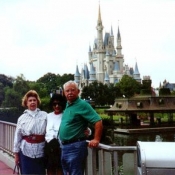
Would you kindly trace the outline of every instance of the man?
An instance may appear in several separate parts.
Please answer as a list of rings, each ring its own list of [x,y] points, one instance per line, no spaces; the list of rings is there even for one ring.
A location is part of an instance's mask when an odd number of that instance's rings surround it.
[[[102,127],[102,121],[100,117],[96,112],[87,102],[83,100],[78,97],[80,91],[77,84],[73,81],[68,81],[68,82],[64,84],[63,89],[64,87],[64,93],[66,97],[67,101],[67,105],[65,110],[63,114],[62,120],[59,132],[59,137],[61,141],[62,145],[62,158],[61,158],[64,175],[83,175],[87,156],[88,153],[87,146],[92,147],[98,147],[101,138],[103,125]],[[94,124],[95,131],[94,135],[94,139],[90,140],[91,141],[87,144],[86,139],[85,133],[83,132],[87,129],[88,123],[90,123]]]

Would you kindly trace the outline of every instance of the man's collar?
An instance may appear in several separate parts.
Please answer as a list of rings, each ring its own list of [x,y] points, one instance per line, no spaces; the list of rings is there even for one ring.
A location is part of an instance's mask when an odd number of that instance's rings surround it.
[[[75,100],[70,103],[68,100],[68,105],[70,105],[76,103],[78,103],[76,102],[80,99],[79,98],[78,96]]]

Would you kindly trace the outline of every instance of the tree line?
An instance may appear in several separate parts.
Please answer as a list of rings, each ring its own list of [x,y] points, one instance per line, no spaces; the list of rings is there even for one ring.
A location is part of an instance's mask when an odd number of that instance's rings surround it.
[[[120,81],[118,83],[114,84],[105,84],[98,82],[94,82],[88,86],[84,87],[82,91],[81,97],[85,99],[90,99],[94,100],[96,105],[113,105],[116,98],[129,98],[135,95],[136,94],[152,94],[153,92],[151,86],[151,80],[143,80],[141,84],[131,77],[127,75],[124,75]]]
[[[66,74],[62,75],[51,73],[47,73],[36,81],[32,81],[26,80],[23,74],[20,75],[15,78],[0,74],[0,108],[9,107],[15,107],[19,109],[23,110],[21,106],[21,100],[24,95],[27,91],[32,89],[37,91],[40,96],[42,102],[40,108],[44,110],[49,111],[49,107],[50,94],[55,92],[61,90],[64,83],[70,80],[74,80],[74,74]],[[128,75],[124,75],[118,83],[114,84],[108,83],[110,84],[104,84],[96,81],[81,89],[81,98],[86,100],[90,99],[94,101],[96,105],[102,105],[100,106],[109,105],[113,105],[116,98],[122,97],[129,98],[137,94],[153,94],[154,92],[151,86],[151,80],[142,80],[142,83],[137,82],[137,81]]]
[[[37,91],[41,99],[40,109],[49,112],[52,110],[49,105],[50,97],[51,97],[51,93],[55,93],[60,92],[63,88],[64,83],[70,80],[74,80],[74,74],[66,74],[62,75],[51,73],[47,73],[36,81],[32,81],[26,80],[23,74],[20,75],[15,78],[1,74],[0,75],[0,120],[3,120],[11,122],[16,123],[17,119],[21,114],[24,110],[21,104],[22,97],[24,96],[26,92],[32,89]],[[124,75],[118,83],[114,84],[108,83],[110,84],[104,84],[96,81],[86,86],[81,89],[80,98],[87,100],[93,100],[93,106],[105,106],[113,105],[116,98],[129,98],[137,94],[144,95],[155,95],[155,93],[151,86],[151,80],[142,80],[142,83],[137,82],[137,81],[128,75]],[[159,95],[170,95],[170,94],[174,95],[175,91],[171,92],[166,88],[160,88],[159,91]]]
[[[3,108],[9,108],[14,107],[22,111],[24,110],[21,104],[22,97],[24,96],[26,92],[32,89],[37,91],[40,97],[42,102],[40,107],[41,109],[49,111],[49,106],[50,94],[56,92],[59,88],[63,86],[63,84],[69,80],[73,80],[75,75],[71,74],[63,74],[62,76],[58,74],[57,75],[53,73],[47,73],[36,81],[32,81],[26,80],[26,79],[23,74],[20,75],[15,78],[1,74],[0,75],[0,107]]]

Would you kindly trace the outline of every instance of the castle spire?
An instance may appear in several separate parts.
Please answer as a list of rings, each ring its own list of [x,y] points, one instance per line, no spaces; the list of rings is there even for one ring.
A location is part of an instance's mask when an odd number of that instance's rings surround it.
[[[111,36],[113,36],[113,29],[111,24]]]
[[[136,61],[134,73],[136,74],[140,74],[139,71],[138,66]]]
[[[118,55],[122,55],[122,50],[121,41],[121,37],[119,27],[118,25],[117,39],[117,45],[116,50],[117,48],[117,53]]]
[[[102,22],[101,17],[100,4],[99,5],[98,18],[98,22]]]
[[[136,61],[135,67],[134,74],[133,72],[133,77],[136,81],[141,82],[140,74],[139,71],[138,66]]]
[[[97,48],[96,51],[98,59],[96,67],[96,75],[97,73],[96,78],[99,80],[97,81],[103,82],[104,80],[104,56],[105,52],[104,48],[103,35],[103,27],[101,18],[100,5],[99,3],[98,19],[97,22],[96,30],[97,28],[97,37],[96,44]]]
[[[120,32],[119,27],[118,25],[118,29],[117,38],[119,40],[121,40]]]
[[[79,84],[80,82],[80,75],[78,67],[78,65],[76,65],[76,71],[74,75],[74,78],[75,82]]]
[[[97,29],[97,47],[98,51],[101,51],[103,48],[103,27],[101,17],[100,4],[99,5],[98,17],[96,29]]]

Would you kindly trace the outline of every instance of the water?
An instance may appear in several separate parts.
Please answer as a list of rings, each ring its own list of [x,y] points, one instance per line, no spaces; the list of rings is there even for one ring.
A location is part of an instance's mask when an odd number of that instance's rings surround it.
[[[136,146],[138,140],[139,141],[146,141],[150,142],[152,141],[156,141],[156,137],[157,135],[160,136],[160,140],[161,138],[163,142],[174,142],[175,140],[175,133],[173,132],[167,132],[163,131],[165,132],[153,133],[149,133],[133,134],[127,134],[115,133],[114,136],[114,143],[118,146]]]

